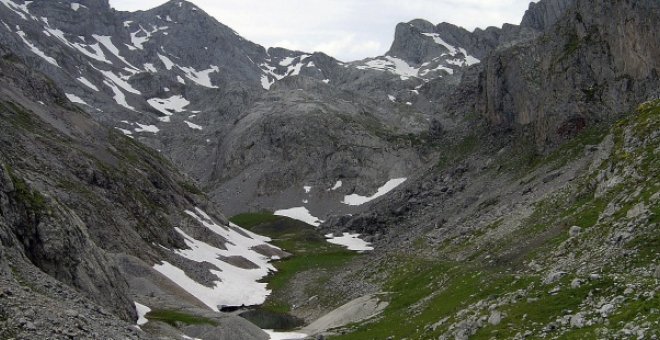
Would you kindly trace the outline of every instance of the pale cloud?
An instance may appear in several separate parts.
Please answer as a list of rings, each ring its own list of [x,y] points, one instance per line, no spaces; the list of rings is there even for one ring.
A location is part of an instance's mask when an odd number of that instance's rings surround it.
[[[193,0],[192,2],[246,38],[267,47],[280,47],[311,52],[320,51],[342,60],[354,60],[385,53],[391,44],[396,24],[418,18],[423,18],[435,24],[442,22],[450,22],[470,30],[477,27],[500,26],[504,23],[518,23],[531,0],[359,0],[280,0],[274,1],[252,0]],[[110,0],[111,5],[119,10],[143,10],[162,4],[165,0]]]
[[[354,58],[357,58],[369,56],[375,56],[382,52],[381,44],[377,41],[369,40],[364,41],[357,39],[355,34],[346,34],[341,37],[320,43],[312,47],[312,51],[321,51],[332,56],[344,55],[355,56]]]

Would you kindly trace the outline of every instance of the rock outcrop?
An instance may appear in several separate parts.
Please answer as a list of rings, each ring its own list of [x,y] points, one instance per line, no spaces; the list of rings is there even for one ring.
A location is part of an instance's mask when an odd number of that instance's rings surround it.
[[[147,301],[149,294],[143,285],[162,290],[159,299],[168,302],[148,301],[152,308],[207,308],[201,302],[182,290],[153,269],[154,265],[163,261],[173,262],[190,276],[204,272],[196,262],[179,259],[176,250],[189,248],[177,228],[222,248],[227,240],[204,231],[184,211],[202,207],[217,221],[227,221],[193,184],[158,153],[134,141],[112,128],[103,127],[69,101],[53,82],[38,72],[24,65],[4,46],[0,45],[0,147],[0,279],[0,338],[47,338],[65,336],[84,338],[112,337],[147,338],[151,336],[132,326],[138,318],[134,301]],[[235,317],[218,315],[216,325],[244,329],[246,339],[263,339],[267,336],[255,326]],[[125,257],[142,267],[139,272],[127,271]],[[280,256],[286,255],[274,248],[271,253]],[[243,249],[237,258],[252,249]]]

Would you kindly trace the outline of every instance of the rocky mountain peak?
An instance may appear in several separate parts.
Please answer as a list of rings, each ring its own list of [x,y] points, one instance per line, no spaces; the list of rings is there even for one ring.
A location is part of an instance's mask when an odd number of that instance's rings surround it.
[[[537,2],[531,2],[528,9],[524,15],[520,26],[536,29],[534,30],[544,31],[557,22],[571,6],[575,5],[576,1],[574,0],[544,0]]]
[[[412,64],[421,64],[429,57],[439,55],[447,51],[445,47],[432,43],[432,38],[426,35],[434,33],[434,25],[424,20],[418,19],[407,23],[401,23],[396,26],[394,40],[390,49],[385,55],[400,58]]]
[[[433,33],[435,28],[433,24],[430,22],[426,20],[422,19],[415,19],[409,22],[408,21],[409,26],[416,28],[420,31],[422,32],[429,33]],[[398,26],[397,29],[399,28]]]

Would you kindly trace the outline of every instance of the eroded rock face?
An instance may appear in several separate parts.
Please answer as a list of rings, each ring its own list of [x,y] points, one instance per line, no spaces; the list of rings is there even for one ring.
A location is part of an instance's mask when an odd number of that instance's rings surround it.
[[[529,9],[526,12],[521,22],[521,26],[530,27],[539,31],[544,31],[548,29],[563,17],[567,10],[576,3],[576,0],[545,0],[543,1],[530,3]]]
[[[131,327],[137,318],[134,300],[144,301],[148,293],[135,287],[174,286],[152,269],[154,264],[178,256],[168,249],[186,249],[186,243],[174,227],[190,230],[190,234],[222,248],[227,241],[187,217],[183,211],[203,207],[214,220],[227,224],[226,220],[190,182],[160,155],[111,129],[103,127],[65,99],[65,95],[50,80],[10,56],[8,49],[0,45],[0,156],[0,298],[2,302],[0,326],[0,337],[49,338],[63,336],[86,338],[108,337],[150,338]],[[176,301],[169,308],[193,307],[204,309],[203,305],[181,290],[163,290],[158,297]],[[247,330],[244,339],[263,339],[267,336],[252,324],[226,316],[218,319],[218,325]],[[178,267],[190,273],[205,268],[196,262],[182,260]],[[129,256],[141,270],[131,273],[119,260]],[[272,248],[271,253],[286,256],[277,249]],[[152,307],[168,305],[153,302]],[[239,262],[238,255],[230,261]]]
[[[495,52],[483,62],[484,69],[475,88],[480,99],[474,109],[484,113],[494,125],[513,126],[534,125],[537,142],[541,145],[573,135],[592,123],[603,120],[610,120],[618,114],[631,110],[635,105],[658,95],[658,57],[660,53],[658,46],[648,42],[658,40],[658,31],[651,23],[658,5],[655,1],[644,1],[633,4],[607,1],[577,1],[575,6],[568,8],[565,15],[548,27],[558,9],[564,8],[565,2],[550,2],[544,7],[556,9],[546,13],[544,36],[528,43]]]

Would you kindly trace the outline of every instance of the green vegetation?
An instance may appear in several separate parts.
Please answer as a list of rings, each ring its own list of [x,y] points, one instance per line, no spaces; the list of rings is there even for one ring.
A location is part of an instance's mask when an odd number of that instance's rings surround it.
[[[569,56],[576,52],[579,49],[581,41],[576,32],[570,32],[572,33],[568,36],[568,40],[566,43],[564,47],[564,57]]]
[[[192,194],[199,195],[203,195],[204,193],[194,184],[190,182],[186,181],[180,181],[179,184],[183,189]]]
[[[416,259],[401,255],[397,260],[388,262],[383,266],[396,266],[384,288],[389,294],[390,304],[378,319],[358,325],[353,325],[351,332],[337,337],[337,339],[385,339],[391,336],[397,339],[405,338],[412,339],[433,339],[445,332],[453,321],[453,315],[460,310],[478,301],[492,297],[506,290],[523,288],[528,284],[528,280],[516,280],[512,275],[493,272],[481,267],[464,264]],[[446,317],[445,322],[438,322]],[[390,272],[389,268],[382,268]]]
[[[459,140],[449,140],[444,143],[439,160],[437,166],[439,170],[443,170],[448,166],[464,160],[469,155],[476,151],[480,144],[479,133],[473,133]]]
[[[151,321],[159,321],[164,322],[174,327],[178,327],[182,324],[187,325],[197,325],[206,324],[215,326],[218,324],[213,320],[206,318],[185,313],[185,312],[170,310],[154,310],[146,314],[146,318]]]
[[[447,332],[453,323],[466,319],[466,314],[481,318],[489,316],[487,305],[506,295],[510,302],[497,308],[506,316],[498,325],[485,324],[470,339],[513,338],[516,334],[531,330],[535,336],[547,325],[562,317],[583,310],[585,301],[599,301],[622,295],[626,285],[620,282],[633,282],[646,291],[653,290],[657,282],[651,277],[626,276],[632,268],[653,268],[660,254],[660,236],[652,226],[660,222],[660,208],[650,201],[659,191],[660,166],[657,153],[657,140],[652,137],[660,128],[660,100],[639,106],[638,114],[623,121],[613,130],[599,125],[587,129],[548,155],[540,155],[530,152],[508,162],[520,164],[520,173],[524,175],[547,165],[553,170],[559,169],[582,156],[587,146],[599,144],[608,133],[614,133],[615,145],[613,156],[604,161],[599,170],[624,174],[632,169],[636,176],[623,176],[624,182],[596,195],[599,171],[577,178],[564,190],[538,203],[530,217],[523,221],[522,226],[503,239],[479,245],[482,250],[474,249],[473,237],[456,244],[447,238],[440,248],[445,255],[473,251],[466,262],[415,259],[406,254],[384,262],[379,269],[379,278],[384,273],[388,280],[382,289],[389,292],[390,304],[380,316],[372,320],[350,326],[334,338],[341,339],[431,339]],[[513,268],[532,259],[543,259],[562,248],[579,256],[603,244],[612,233],[615,223],[626,217],[629,211],[640,203],[644,203],[651,213],[648,221],[638,226],[635,238],[623,246],[632,254],[603,269],[602,279],[583,280],[580,286],[573,288],[570,283],[577,277],[570,274],[551,285],[541,284],[539,276],[531,274],[508,275],[499,264],[483,265],[475,255],[486,251],[505,257],[498,259]],[[614,332],[622,329],[630,321],[641,318],[654,326],[660,318],[657,308],[660,303],[660,297],[653,293],[647,297],[635,296],[617,306],[608,323],[598,323],[580,328],[564,327],[549,336],[570,339],[601,338],[604,329]],[[568,230],[574,224],[588,231],[582,236],[569,240]],[[640,139],[627,147],[623,143],[634,136]],[[485,229],[498,228],[503,221],[498,220]],[[455,314],[467,307],[470,312],[459,317]],[[487,233],[480,230],[471,235],[478,238]],[[611,218],[600,219],[607,208]],[[485,301],[485,307],[474,307],[477,301]],[[484,206],[498,203],[494,200],[483,202]],[[560,288],[550,293],[555,286]]]
[[[286,313],[291,309],[283,295],[295,276],[304,272],[313,270],[325,273],[326,275],[346,264],[359,254],[340,246],[328,243],[320,232],[314,227],[303,222],[280,216],[276,216],[269,212],[259,212],[242,214],[229,218],[232,222],[253,232],[272,238],[272,244],[291,254],[291,257],[273,263],[277,270],[276,274],[270,276],[265,280],[272,292],[262,308],[271,312]],[[312,297],[317,289],[320,294],[324,289],[324,280],[323,277],[306,288]]]
[[[23,107],[17,104],[10,101],[0,101],[0,113],[7,113],[11,114],[10,119],[11,124],[18,128],[24,129],[28,131],[35,131],[37,123],[36,122],[28,111]]]
[[[23,179],[18,177],[11,169],[12,168],[7,167],[6,170],[10,177],[14,185],[15,193],[17,199],[21,202],[27,206],[25,207],[31,211],[38,213],[46,210],[46,201],[44,197],[39,192],[31,190],[28,185]]]

